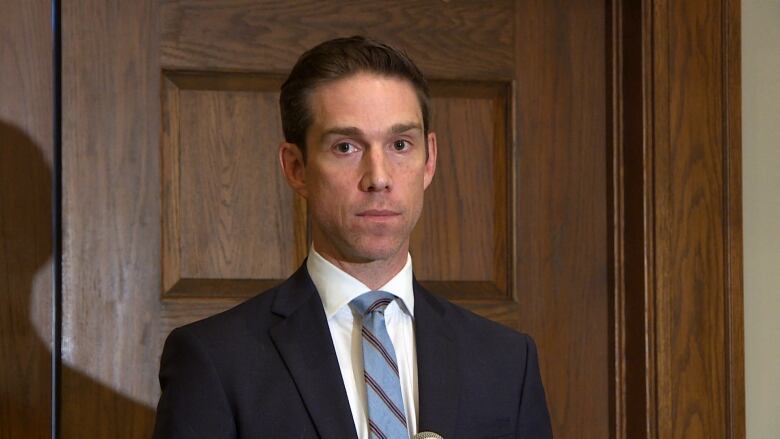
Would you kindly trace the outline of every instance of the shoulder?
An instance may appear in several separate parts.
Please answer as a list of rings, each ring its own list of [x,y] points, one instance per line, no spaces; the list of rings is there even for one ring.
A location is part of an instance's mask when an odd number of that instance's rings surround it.
[[[305,268],[305,264],[288,279],[276,286],[258,294],[253,297],[222,312],[175,329],[172,334],[180,333],[189,335],[205,341],[220,343],[230,341],[232,345],[246,337],[255,338],[262,334],[268,334],[268,329],[284,318],[281,314],[288,313],[305,301],[316,295],[316,291]]]
[[[164,350],[168,350],[178,345],[206,353],[221,355],[227,355],[226,350],[239,349],[248,344],[257,343],[262,336],[277,319],[270,310],[275,297],[278,293],[278,286],[259,294],[227,310],[203,319],[175,328],[167,337]]]
[[[262,316],[271,314],[270,310],[274,299],[279,290],[279,286],[266,290],[226,310],[202,319],[193,322],[177,328],[178,331],[183,331],[197,334],[221,332],[226,330],[230,332],[239,331],[243,329],[249,329],[245,326],[253,326],[258,324],[258,320],[262,322]]]

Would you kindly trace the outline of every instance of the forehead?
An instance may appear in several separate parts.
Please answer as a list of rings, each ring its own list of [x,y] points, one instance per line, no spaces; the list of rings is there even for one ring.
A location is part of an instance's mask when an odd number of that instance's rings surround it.
[[[335,126],[347,126],[370,130],[383,129],[399,123],[413,122],[422,126],[422,113],[419,101],[413,86],[408,80],[368,73],[360,73],[321,85],[314,90],[310,97],[314,128],[326,129]]]

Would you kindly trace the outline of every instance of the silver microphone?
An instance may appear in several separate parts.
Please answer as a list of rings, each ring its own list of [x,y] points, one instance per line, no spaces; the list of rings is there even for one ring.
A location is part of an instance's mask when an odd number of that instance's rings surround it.
[[[443,437],[437,433],[429,432],[425,431],[427,432],[420,432],[414,435],[412,439],[443,439]]]

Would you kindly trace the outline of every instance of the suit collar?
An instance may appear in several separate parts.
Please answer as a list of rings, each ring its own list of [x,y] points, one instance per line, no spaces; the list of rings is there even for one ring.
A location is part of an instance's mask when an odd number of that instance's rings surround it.
[[[458,415],[459,375],[456,344],[453,330],[446,320],[447,309],[443,302],[432,295],[419,285],[415,279],[413,284],[415,297],[415,332],[417,356],[419,409],[419,431],[429,431],[437,433],[445,438],[455,436],[455,427]]]
[[[272,305],[272,311],[284,319],[270,329],[270,335],[289,371],[318,432],[320,437],[357,438],[348,400],[342,380],[337,358],[330,335],[322,303],[309,276],[305,264],[289,279],[281,285]]]
[[[313,283],[322,300],[327,318],[331,318],[355,298],[371,290],[370,288],[354,277],[326,259],[312,246],[309,251],[309,256],[306,262],[306,268]],[[406,263],[403,268],[384,285],[377,289],[391,293],[400,299],[399,304],[410,316],[414,317],[413,275],[411,256],[407,255]]]

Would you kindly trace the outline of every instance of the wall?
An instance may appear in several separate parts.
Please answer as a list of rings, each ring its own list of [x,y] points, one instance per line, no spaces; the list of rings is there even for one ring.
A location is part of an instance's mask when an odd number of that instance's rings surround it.
[[[746,367],[746,424],[748,438],[777,438],[780,431],[780,417],[776,414],[780,403],[780,318],[780,211],[780,25],[780,0],[744,0],[742,6],[743,188],[744,252],[745,355]]]

